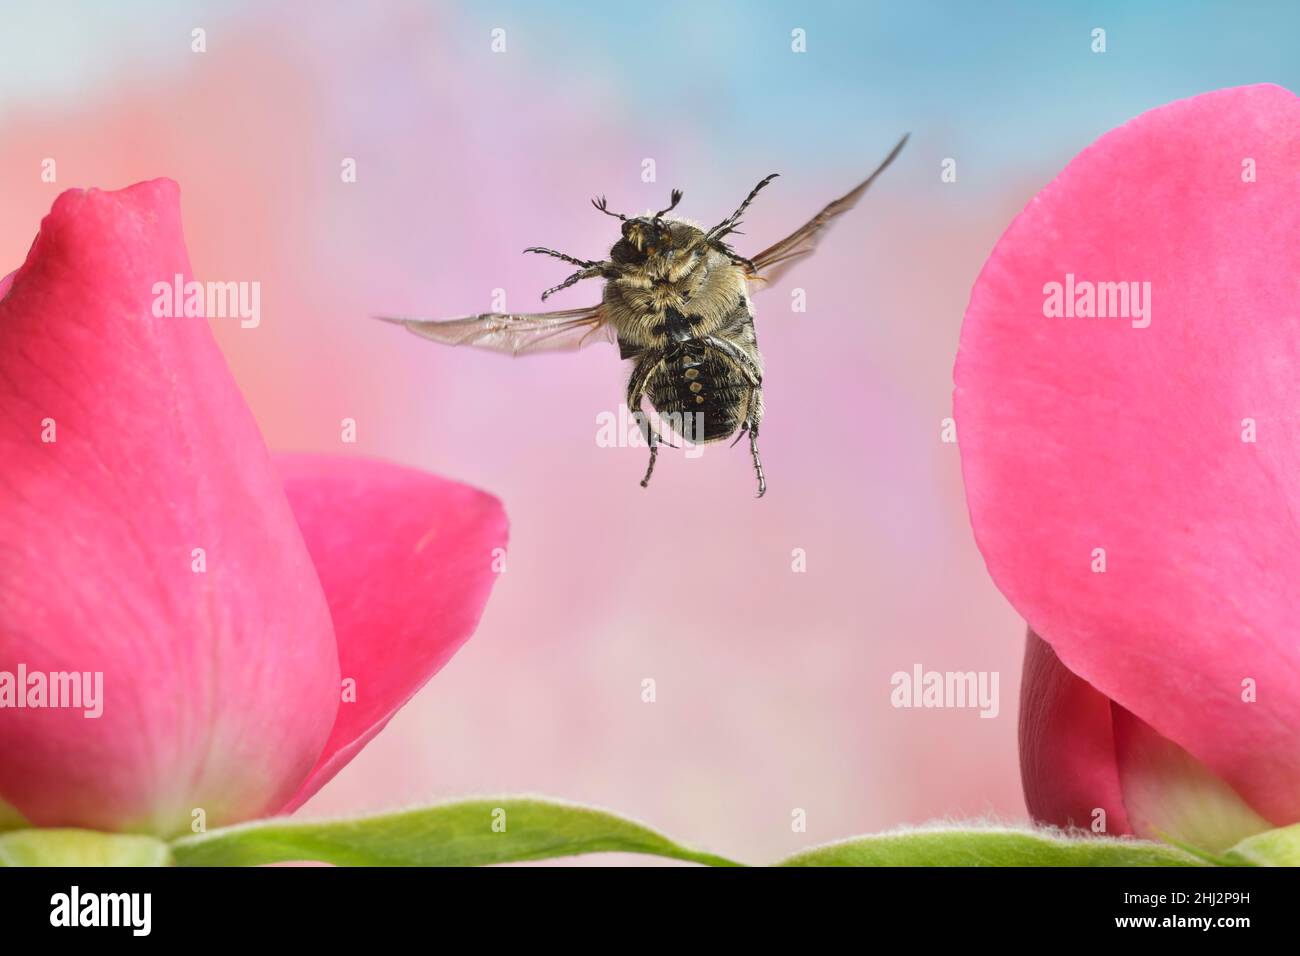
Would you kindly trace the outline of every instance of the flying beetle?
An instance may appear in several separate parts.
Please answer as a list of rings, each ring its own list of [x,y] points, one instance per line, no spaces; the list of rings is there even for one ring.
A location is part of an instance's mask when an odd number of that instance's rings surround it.
[[[708,230],[671,215],[684,195],[674,188],[667,207],[651,215],[630,217],[610,210],[603,196],[591,201],[598,211],[621,221],[621,235],[605,260],[582,259],[545,247],[531,247],[523,251],[555,257],[578,268],[562,282],[542,293],[543,300],[586,279],[604,279],[601,301],[587,307],[540,313],[487,313],[443,320],[384,317],[421,336],[447,345],[467,345],[516,355],[578,349],[595,342],[616,344],[621,358],[632,363],[625,399],[649,446],[649,461],[641,486],[648,486],[663,438],[642,410],[642,398],[648,398],[662,421],[685,422],[684,436],[700,444],[747,436],[760,498],[767,491],[758,447],[759,428],[763,418],[763,363],[756,339],[750,286],[774,281],[795,262],[811,254],[830,223],[853,207],[902,150],[908,139],[905,135],[875,170],[852,190],[829,204],[792,233],[747,259],[727,242],[755,197],[779,174],[764,177],[732,214]]]

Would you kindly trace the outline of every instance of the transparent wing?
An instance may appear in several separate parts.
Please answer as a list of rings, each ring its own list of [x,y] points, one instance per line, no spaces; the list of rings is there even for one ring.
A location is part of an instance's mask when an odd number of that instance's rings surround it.
[[[752,272],[747,272],[747,278],[767,283],[773,282],[798,260],[811,254],[831,223],[842,214],[853,208],[875,180],[901,152],[909,137],[905,135],[873,173],[847,194],[831,202],[815,216],[794,232],[751,258],[755,268]]]
[[[444,320],[427,320],[398,317],[379,317],[387,321],[402,325],[417,335],[448,345],[466,345],[516,355],[552,351],[576,350],[595,342],[616,343],[616,332],[608,322],[600,305],[545,313],[519,314],[488,313]]]

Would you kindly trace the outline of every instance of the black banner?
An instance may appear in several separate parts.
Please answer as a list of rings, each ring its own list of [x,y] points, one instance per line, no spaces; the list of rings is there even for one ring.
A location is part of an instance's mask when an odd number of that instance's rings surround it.
[[[279,867],[244,869],[0,869],[0,912],[8,941],[40,943],[76,934],[79,942],[155,940],[213,943],[279,940],[339,944],[350,939],[369,942],[391,933],[408,933],[433,945],[515,938],[538,941],[576,934],[598,945],[639,937],[667,944],[685,923],[736,940],[784,930],[811,937],[848,934],[865,944],[903,934],[929,944],[942,939],[994,942],[1000,933],[1042,932],[1046,941],[1133,936],[1151,941],[1197,935],[1230,946],[1243,934],[1289,932],[1295,924],[1296,881],[1287,871],[1248,869],[811,869],[603,868],[597,867],[438,869],[358,869]]]

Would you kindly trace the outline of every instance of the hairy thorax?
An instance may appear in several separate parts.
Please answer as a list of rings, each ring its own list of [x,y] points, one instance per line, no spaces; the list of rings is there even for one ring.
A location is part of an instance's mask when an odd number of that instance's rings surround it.
[[[648,249],[643,261],[624,265],[622,275],[607,281],[603,296],[606,311],[624,345],[640,349],[664,346],[670,342],[669,330],[681,336],[680,318],[684,318],[691,337],[713,334],[727,325],[739,305],[748,306],[748,296],[743,271],[717,250],[687,242],[674,248]]]

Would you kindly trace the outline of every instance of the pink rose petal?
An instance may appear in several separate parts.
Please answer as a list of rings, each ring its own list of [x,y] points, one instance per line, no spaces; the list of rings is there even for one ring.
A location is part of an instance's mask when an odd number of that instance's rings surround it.
[[[1130,833],[1120,786],[1111,720],[1111,701],[1062,665],[1049,645],[1031,631],[1027,636],[1019,718],[1021,769],[1027,807],[1034,819],[1065,828],[1092,829],[1099,809],[1104,811],[1104,833],[1114,836]]]
[[[70,191],[60,195],[0,306],[0,671],[103,671],[103,716],[87,719],[81,709],[0,709],[0,796],[36,825],[144,831],[167,835],[190,830],[193,810],[202,808],[208,828],[274,811],[296,790],[321,751],[337,711],[338,663],[326,601],[261,437],[204,320],[153,316],[154,283],[189,273],[175,183],[159,179],[118,192]],[[196,548],[205,549],[206,573],[192,571]],[[42,441],[52,420],[56,441]]]
[[[1182,748],[1155,732],[1150,726],[1117,705],[1112,705],[1118,767],[1125,802],[1134,833],[1144,838],[1166,840],[1218,854],[1247,837],[1272,828],[1271,824],[1252,810],[1235,791]]]
[[[277,459],[286,491],[318,571],[333,617],[343,678],[355,680],[356,702],[341,704],[331,736],[309,779],[283,810],[295,809],[334,776],[443,665],[474,632],[497,575],[492,568],[507,544],[507,521],[499,500],[476,489],[415,470],[363,459],[292,455]]]
[[[1277,825],[1300,820],[1300,522],[1300,216],[1300,99],[1275,85],[1218,91],[1155,110],[1108,134],[1076,158],[1006,231],[976,284],[962,331],[954,398],[968,501],[977,540],[996,584],[1069,669],[1196,757]],[[1082,280],[1151,282],[1151,323],[1142,329],[1125,319],[1045,318],[1045,285],[1069,274]],[[1257,442],[1244,442],[1245,418],[1256,423]],[[1106,573],[1092,570],[1097,548],[1105,550]],[[1258,700],[1243,700],[1247,680],[1258,682]]]

